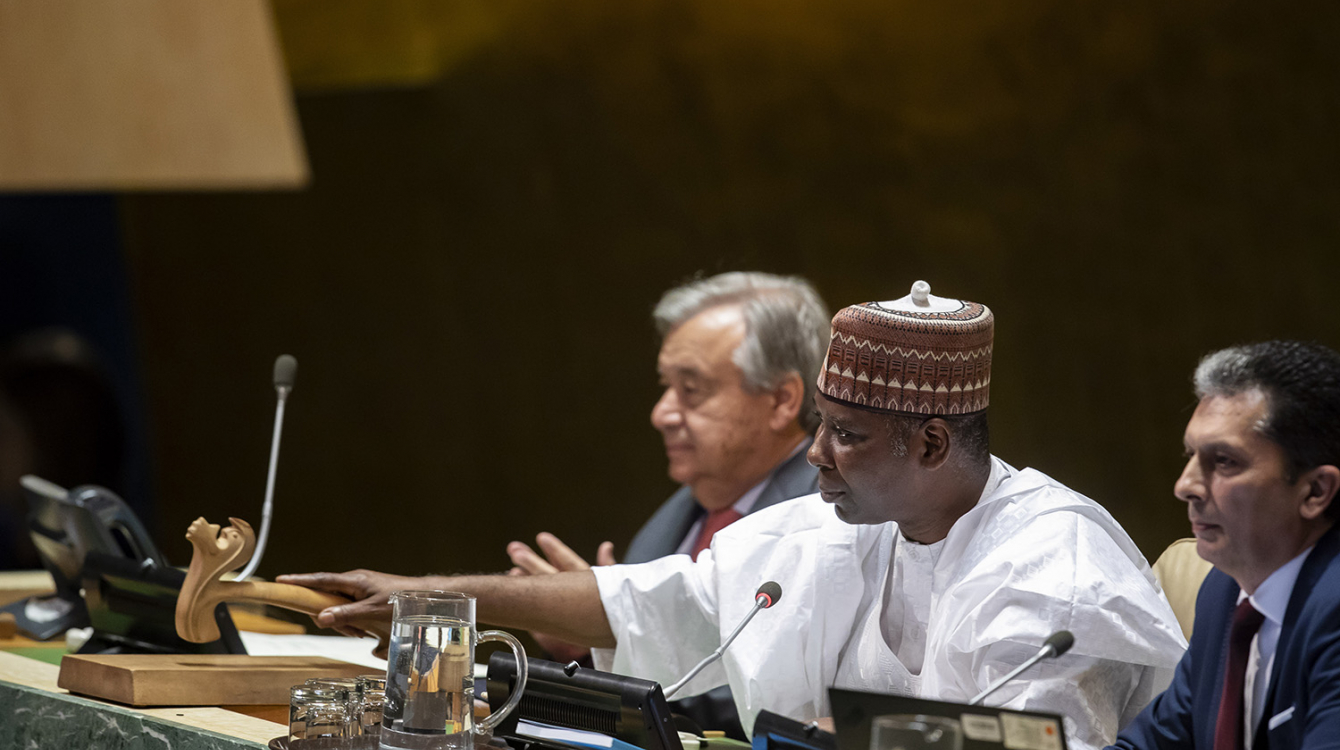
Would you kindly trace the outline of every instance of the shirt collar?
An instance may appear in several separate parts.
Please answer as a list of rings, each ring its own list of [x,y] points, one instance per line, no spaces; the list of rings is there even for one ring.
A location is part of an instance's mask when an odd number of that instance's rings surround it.
[[[771,477],[771,474],[769,476],[746,492],[743,496],[732,505],[732,509],[742,516],[748,515],[757,501]]]
[[[979,505],[997,492],[1002,484],[1013,475],[1011,468],[1003,461],[992,455],[990,472],[978,502]]]
[[[1304,562],[1314,547],[1310,547],[1273,572],[1255,591],[1250,597],[1241,590],[1238,599],[1239,604],[1244,598],[1249,598],[1254,608],[1275,624],[1282,625],[1283,620],[1294,585]]]

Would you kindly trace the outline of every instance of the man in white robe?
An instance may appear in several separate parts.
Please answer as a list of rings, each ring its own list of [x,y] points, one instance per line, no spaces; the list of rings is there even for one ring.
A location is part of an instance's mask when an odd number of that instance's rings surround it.
[[[782,584],[783,595],[775,606],[756,617],[722,659],[685,686],[689,694],[730,683],[748,730],[760,708],[803,720],[828,715],[827,687],[832,686],[964,702],[1033,654],[1053,631],[1073,632],[1076,643],[1064,657],[1042,663],[992,696],[988,704],[1064,714],[1071,748],[1102,747],[1167,683],[1186,643],[1140,552],[1104,509],[1034,469],[1019,471],[996,459],[979,502],[938,543],[919,544],[902,537],[896,524],[858,525],[845,524],[819,496],[803,498],[757,513],[725,530],[695,565],[674,556],[643,565],[595,569],[602,599],[619,646],[612,652],[597,651],[597,667],[672,684],[722,641],[752,606],[754,589],[766,579]]]
[[[753,622],[720,662],[694,679],[686,694],[730,684],[747,731],[761,708],[803,720],[827,715],[826,689],[831,685],[965,701],[1038,650],[1049,633],[1066,628],[1076,635],[1071,652],[1034,670],[994,696],[988,703],[1064,713],[1073,748],[1102,747],[1166,682],[1186,645],[1175,618],[1135,545],[1101,507],[1033,470],[1018,471],[990,456],[985,415],[989,394],[993,317],[981,304],[934,297],[922,281],[898,301],[851,306],[838,313],[815,399],[820,425],[807,457],[819,470],[820,493],[753,514],[720,532],[696,564],[679,555],[635,566],[615,566],[529,578],[487,576],[404,578],[366,571],[281,577],[285,581],[350,595],[357,601],[320,612],[317,623],[350,631],[386,632],[389,592],[404,588],[439,588],[475,594],[480,621],[552,631],[571,641],[615,650],[600,656],[605,667],[666,683],[674,682],[721,642],[751,607],[757,584],[772,578],[784,587],[779,604]]]

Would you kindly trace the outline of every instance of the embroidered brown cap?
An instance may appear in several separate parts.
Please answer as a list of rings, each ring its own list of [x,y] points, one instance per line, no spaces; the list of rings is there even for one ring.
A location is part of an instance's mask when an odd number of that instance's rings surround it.
[[[922,414],[968,414],[988,407],[994,318],[990,310],[979,303],[935,297],[925,281],[917,281],[908,296],[895,301],[866,303],[843,308],[833,319],[829,349],[818,379],[818,390],[831,399],[883,411]]]

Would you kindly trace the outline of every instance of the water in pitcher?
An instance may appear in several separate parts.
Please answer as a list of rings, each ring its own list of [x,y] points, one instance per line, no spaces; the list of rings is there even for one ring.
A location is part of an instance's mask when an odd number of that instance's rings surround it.
[[[408,617],[394,621],[389,644],[388,671],[380,745],[384,748],[468,747],[473,730],[473,637],[471,624],[455,618],[425,615]]]

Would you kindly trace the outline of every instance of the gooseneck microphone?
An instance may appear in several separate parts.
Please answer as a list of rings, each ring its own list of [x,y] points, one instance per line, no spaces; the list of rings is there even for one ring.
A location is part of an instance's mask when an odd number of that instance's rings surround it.
[[[244,580],[252,576],[260,563],[268,539],[271,523],[275,481],[286,399],[294,387],[297,365],[296,359],[290,355],[284,354],[277,358],[274,365],[273,380],[277,395],[276,409],[268,474],[262,513],[262,522],[254,553],[246,566],[238,575],[236,580]]]
[[[700,662],[683,677],[667,689],[664,694],[666,699],[670,698],[694,677],[710,664],[721,658],[725,651],[757,613],[763,609],[769,608],[779,601],[782,593],[780,585],[774,581],[769,581],[762,584],[756,592],[754,606],[716,650]]]
[[[1065,653],[1073,646],[1074,637],[1071,632],[1063,630],[1054,633],[1048,637],[1039,651],[1018,667],[993,683],[971,700],[968,705],[980,705],[984,699],[1040,661],[1049,658],[1055,658]]]

